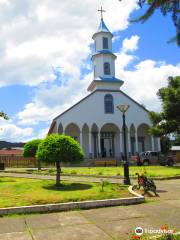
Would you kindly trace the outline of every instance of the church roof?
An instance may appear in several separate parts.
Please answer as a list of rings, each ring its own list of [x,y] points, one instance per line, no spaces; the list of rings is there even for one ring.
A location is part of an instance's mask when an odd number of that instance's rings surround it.
[[[97,32],[110,32],[106,25],[105,24],[103,20],[102,18],[99,26]]]
[[[93,39],[95,35],[102,32],[105,33],[110,33],[113,37],[113,35],[109,30],[105,24],[103,19],[101,19],[101,21],[96,33],[93,35]]]
[[[124,92],[120,90],[115,90],[100,89],[96,90],[92,92],[83,98],[78,102],[76,103],[68,109],[63,112],[53,119],[53,121],[51,125],[53,124],[55,120],[56,120],[67,112],[69,111],[76,106],[82,102],[86,99],[89,98],[89,97],[97,92],[118,92],[122,94],[128,98],[144,110],[144,111],[149,112],[145,107],[137,102],[125,93]]]

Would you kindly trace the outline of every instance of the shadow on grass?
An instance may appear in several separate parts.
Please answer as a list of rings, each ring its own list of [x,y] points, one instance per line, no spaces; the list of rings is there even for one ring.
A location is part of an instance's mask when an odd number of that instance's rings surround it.
[[[166,168],[173,169],[180,169],[180,166],[165,166]]]
[[[10,179],[3,179],[3,176],[1,180],[0,178],[0,183],[14,182],[16,182],[16,180]]]
[[[71,191],[82,190],[86,190],[92,188],[93,186],[89,184],[79,183],[72,183],[70,184],[62,184],[58,187],[55,185],[53,185],[43,186],[44,189],[58,191]]]

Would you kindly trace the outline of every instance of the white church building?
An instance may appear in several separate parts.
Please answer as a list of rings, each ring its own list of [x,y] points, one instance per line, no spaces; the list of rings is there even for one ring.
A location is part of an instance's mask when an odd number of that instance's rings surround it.
[[[91,92],[85,97],[55,118],[53,120],[48,134],[57,133],[71,136],[72,137],[79,142],[84,151],[86,158],[93,159],[109,158],[120,159],[124,153],[123,126],[122,113],[117,108],[118,105],[123,104],[130,105],[126,113],[126,140],[127,152],[129,156],[139,152],[150,150],[155,151],[160,151],[160,143],[159,139],[149,135],[148,129],[151,124],[148,114],[148,110],[134,100],[122,91],[120,89],[124,82],[122,80],[115,78],[115,64],[116,56],[112,51],[112,42],[113,34],[109,31],[101,16],[101,21],[98,30],[92,37],[94,41],[94,52],[91,59],[93,65],[94,77],[87,90]]]

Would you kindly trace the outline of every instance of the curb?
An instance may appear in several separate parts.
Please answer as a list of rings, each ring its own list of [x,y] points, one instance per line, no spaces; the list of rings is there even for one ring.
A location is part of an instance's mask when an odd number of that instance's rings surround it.
[[[79,209],[91,209],[103,207],[117,206],[122,205],[126,205],[143,203],[144,201],[144,197],[135,197],[131,198],[127,198],[113,199],[99,200],[93,201],[73,202],[57,204],[48,204],[42,205],[26,206],[18,207],[4,208],[0,208],[0,215],[14,214],[33,213],[41,213],[54,212],[67,211]]]
[[[59,211],[68,211],[80,209],[91,209],[103,207],[117,206],[124,205],[138,204],[143,203],[145,202],[145,198],[132,190],[132,186],[131,186],[127,189],[136,197],[128,198],[109,199],[101,200],[84,201],[80,202],[72,202],[56,204],[35,205],[29,206],[12,207],[6,208],[0,208],[0,215],[15,214],[36,213],[61,212]]]
[[[132,186],[129,186],[128,191],[129,189],[129,192],[137,197],[142,198],[144,198],[144,202],[145,201],[145,197],[140,194],[136,192],[131,188],[134,186],[130,185]]]

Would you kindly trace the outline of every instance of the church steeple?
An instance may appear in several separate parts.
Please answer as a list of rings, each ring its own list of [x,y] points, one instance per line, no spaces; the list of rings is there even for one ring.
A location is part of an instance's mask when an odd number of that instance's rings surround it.
[[[104,22],[102,13],[105,12],[101,6],[101,10],[97,10],[101,12],[101,19],[99,27],[96,33],[94,33],[92,37],[94,41],[94,52],[91,59],[93,64],[94,75],[94,79],[88,88],[89,91],[93,91],[97,89],[119,89],[120,87],[123,83],[123,81],[116,78],[115,77],[115,62],[116,56],[112,51],[112,41],[113,35],[109,30],[105,24]]]

